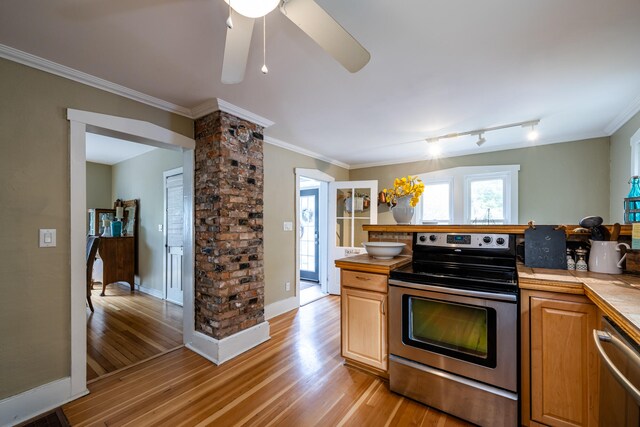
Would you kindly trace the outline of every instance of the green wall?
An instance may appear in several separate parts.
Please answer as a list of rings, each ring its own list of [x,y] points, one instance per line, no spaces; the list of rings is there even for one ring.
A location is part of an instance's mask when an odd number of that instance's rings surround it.
[[[165,149],[157,149],[128,160],[113,165],[113,200],[122,199],[122,200],[139,199],[138,250],[139,268],[137,282],[142,287],[162,293],[163,289],[163,259],[165,252],[163,232],[158,230],[158,225],[163,224],[164,214],[163,172],[183,166],[183,153]]]
[[[0,399],[13,395],[67,376],[70,372],[70,225],[69,123],[66,118],[66,109],[70,108],[138,119],[193,137],[193,121],[119,96],[0,58],[0,183],[0,215],[8,221],[8,225],[0,228],[0,278],[0,338]],[[57,248],[38,248],[38,228],[57,228]]]
[[[611,174],[610,183],[610,216],[612,221],[623,222],[623,199],[628,195],[630,188],[629,181],[631,174],[631,152],[630,139],[640,128],[640,113],[638,113],[611,136],[610,163]]]
[[[297,196],[295,192],[295,168],[317,169],[333,177],[337,180],[349,180],[349,170],[269,144],[264,143],[264,252],[265,274],[265,305],[294,296],[295,288],[295,240],[298,234],[293,231],[283,231],[283,221],[295,221],[295,203]],[[291,291],[285,291],[285,282],[291,282]]]
[[[600,215],[609,223],[609,138],[598,138],[593,139],[472,155],[393,165],[350,170],[350,180],[379,179],[379,189],[391,186],[395,177],[418,174],[443,169],[465,166],[500,165],[519,164],[519,218],[518,222],[522,224],[532,220],[539,224],[575,224],[582,218],[589,215]],[[394,223],[391,213],[382,205],[378,223]]]

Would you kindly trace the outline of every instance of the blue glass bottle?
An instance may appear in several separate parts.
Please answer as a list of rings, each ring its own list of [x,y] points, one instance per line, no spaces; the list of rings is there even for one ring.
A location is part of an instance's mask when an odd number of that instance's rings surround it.
[[[640,197],[640,176],[633,176],[631,179],[631,188],[628,197],[631,198],[636,197]],[[635,213],[631,212],[626,219],[630,222],[640,222],[640,213]],[[629,202],[629,209],[640,209],[640,202]]]

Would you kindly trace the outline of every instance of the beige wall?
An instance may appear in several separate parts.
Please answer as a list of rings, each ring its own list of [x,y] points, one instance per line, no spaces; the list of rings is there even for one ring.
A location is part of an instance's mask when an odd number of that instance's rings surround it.
[[[3,243],[0,249],[0,341],[0,399],[67,376],[70,372],[70,225],[69,123],[66,119],[66,108],[72,108],[143,120],[193,137],[193,121],[87,86],[0,58],[0,183],[0,214],[11,226],[0,227],[0,239]],[[38,248],[38,228],[57,228],[57,248]]]
[[[142,287],[163,292],[163,258],[165,253],[163,232],[158,230],[158,225],[164,222],[164,211],[163,172],[183,166],[183,153],[164,149],[157,149],[122,162],[113,165],[113,200],[120,199],[124,200],[139,199],[138,250],[139,268],[137,282]]]
[[[87,205],[87,209],[94,208],[113,208],[112,189],[112,166],[110,165],[101,164],[90,162],[86,162],[86,189],[87,195],[86,199]]]
[[[294,296],[295,286],[295,240],[297,233],[291,231],[283,232],[283,221],[295,221],[295,168],[317,169],[339,180],[349,180],[348,172],[346,169],[265,143],[264,148],[264,251],[265,273],[265,305]],[[291,291],[285,291],[285,282],[291,282]]]
[[[610,159],[610,167],[611,171],[610,180],[610,215],[612,222],[623,222],[623,199],[628,195],[630,188],[629,181],[631,174],[631,152],[630,139],[640,128],[640,112],[633,117],[627,123],[611,136]]]
[[[533,219],[539,224],[558,224],[565,223],[576,224],[583,216],[598,215],[609,221],[609,138],[598,138],[593,139],[504,151],[395,165],[350,170],[350,180],[379,179],[379,189],[391,186],[395,177],[463,166],[502,165],[517,164],[521,166],[519,174],[519,224]],[[380,205],[379,223],[393,223],[393,219],[386,206]]]

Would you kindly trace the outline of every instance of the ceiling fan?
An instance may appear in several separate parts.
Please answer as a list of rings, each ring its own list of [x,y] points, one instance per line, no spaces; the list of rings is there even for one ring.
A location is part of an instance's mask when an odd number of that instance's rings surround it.
[[[230,84],[240,83],[244,77],[255,19],[265,16],[278,6],[281,12],[350,72],[355,73],[367,64],[370,58],[370,53],[322,8],[313,0],[224,0],[230,7],[230,18],[227,22],[227,29],[221,83]],[[236,12],[231,16],[231,8]],[[267,67],[263,66],[264,73]]]

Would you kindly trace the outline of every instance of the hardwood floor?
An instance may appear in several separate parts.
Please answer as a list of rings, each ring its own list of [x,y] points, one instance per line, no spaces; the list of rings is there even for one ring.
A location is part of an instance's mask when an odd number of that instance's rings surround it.
[[[228,362],[218,366],[185,348],[181,348],[133,367],[96,381],[88,386],[91,393],[64,406],[63,410],[71,425],[189,426],[202,425],[230,426],[235,425],[286,426],[426,426],[451,427],[469,425],[462,421],[390,392],[386,383],[369,374],[344,366],[340,354],[339,297],[330,296],[270,320],[271,332],[270,340]]]
[[[108,285],[105,296],[99,296],[102,286],[98,284],[94,288],[91,299],[95,310],[94,314],[87,310],[87,381],[91,380],[166,352],[182,345],[182,307],[150,296],[137,291],[132,294],[128,285]]]

